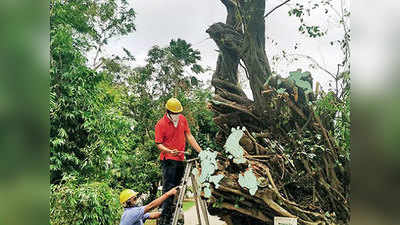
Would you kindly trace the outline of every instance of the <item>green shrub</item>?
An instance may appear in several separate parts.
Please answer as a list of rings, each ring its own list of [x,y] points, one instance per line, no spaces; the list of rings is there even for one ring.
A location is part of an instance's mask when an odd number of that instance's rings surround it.
[[[83,224],[87,225],[92,224],[118,224],[123,208],[120,206],[118,198],[118,191],[111,189],[107,184],[103,183],[95,182],[77,185],[72,182],[67,182],[66,184],[60,185],[52,185],[50,199],[50,224],[55,225],[63,225],[67,224],[72,225],[78,225]]]

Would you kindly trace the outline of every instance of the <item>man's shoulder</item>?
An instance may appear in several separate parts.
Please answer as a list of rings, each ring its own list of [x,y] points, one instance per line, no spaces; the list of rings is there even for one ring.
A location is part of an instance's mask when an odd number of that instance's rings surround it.
[[[156,126],[163,125],[167,124],[166,123],[166,121],[164,117],[161,118],[157,121]]]
[[[142,218],[144,214],[144,207],[134,207],[130,208],[127,208],[125,209],[121,219],[120,225],[131,225],[132,223],[135,224],[142,219]]]
[[[138,217],[143,216],[144,212],[144,207],[131,207],[133,208],[129,208],[125,210],[124,214],[127,214],[129,216]]]
[[[187,121],[186,117],[182,114],[180,114],[180,119],[184,120],[182,121]]]

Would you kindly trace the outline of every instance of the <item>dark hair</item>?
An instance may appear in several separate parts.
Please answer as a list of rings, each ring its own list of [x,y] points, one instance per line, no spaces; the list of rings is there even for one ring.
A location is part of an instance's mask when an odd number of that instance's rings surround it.
[[[180,114],[180,112],[176,113],[173,112],[167,109],[167,113],[170,114]]]
[[[136,203],[131,203],[130,199],[132,198],[129,199],[124,203],[124,205],[125,203],[124,208],[129,208],[137,206],[134,204]],[[138,197],[134,197],[135,201],[137,198]]]

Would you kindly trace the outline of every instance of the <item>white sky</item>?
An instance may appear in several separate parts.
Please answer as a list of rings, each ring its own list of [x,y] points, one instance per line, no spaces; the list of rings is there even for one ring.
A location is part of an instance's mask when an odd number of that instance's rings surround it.
[[[123,54],[123,47],[129,50],[136,58],[135,65],[144,65],[147,52],[152,46],[157,45],[164,47],[168,45],[170,40],[180,38],[192,44],[194,49],[200,50],[202,58],[201,64],[215,69],[218,53],[215,51],[217,47],[205,31],[212,24],[218,22],[225,22],[226,14],[225,6],[218,0],[203,0],[199,1],[189,0],[131,0],[131,6],[136,12],[136,31],[126,36],[110,41],[104,52],[107,55],[116,54]],[[317,60],[319,64],[334,73],[342,56],[338,46],[330,46],[330,42],[341,38],[343,34],[341,27],[335,22],[337,18],[332,10],[327,14],[313,15],[305,21],[328,29],[328,35],[322,38],[312,39],[302,35],[297,31],[299,24],[296,18],[288,16],[289,6],[285,5],[274,12],[266,19],[266,35],[276,41],[278,45],[273,45],[269,40],[266,44],[266,52],[271,64],[273,55],[280,55],[283,49],[289,54],[302,54],[311,56]],[[326,90],[331,77],[325,73],[320,71],[316,72],[309,68],[309,61],[302,62],[289,64],[281,63],[278,67],[272,66],[282,76],[287,76],[289,71],[293,71],[300,67],[311,72],[315,81],[319,81]],[[268,0],[267,5],[267,12],[284,0]],[[212,72],[197,77],[202,80],[210,80]],[[296,42],[299,43],[297,50],[293,50]],[[296,0],[292,0],[289,5],[294,5]],[[337,5],[342,0],[333,0]],[[245,91],[250,94],[250,89]],[[321,2],[313,0],[310,2]]]

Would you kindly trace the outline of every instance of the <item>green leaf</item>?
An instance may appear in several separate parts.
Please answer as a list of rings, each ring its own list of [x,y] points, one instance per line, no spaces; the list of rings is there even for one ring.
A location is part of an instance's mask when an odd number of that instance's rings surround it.
[[[301,69],[298,69],[298,70],[290,72],[288,73],[290,74],[288,78],[290,80],[294,82],[296,86],[300,87],[301,88],[305,91],[306,94],[312,92],[312,88],[310,83],[308,81],[302,80],[312,76],[311,75],[310,72],[301,72]]]
[[[283,88],[279,88],[277,91],[278,94],[281,94],[286,93],[286,90]]]

